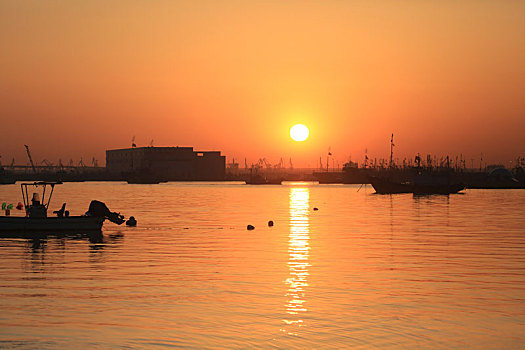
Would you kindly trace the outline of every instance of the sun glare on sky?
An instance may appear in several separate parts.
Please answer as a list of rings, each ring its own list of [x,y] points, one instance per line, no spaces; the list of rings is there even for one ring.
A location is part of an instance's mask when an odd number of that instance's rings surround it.
[[[309,130],[305,125],[301,124],[295,124],[290,130],[290,136],[294,141],[298,141],[299,142],[304,141],[308,138],[309,134]]]

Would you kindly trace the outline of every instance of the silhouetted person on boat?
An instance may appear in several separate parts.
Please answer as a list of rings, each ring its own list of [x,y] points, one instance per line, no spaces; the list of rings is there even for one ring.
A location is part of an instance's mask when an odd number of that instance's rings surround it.
[[[61,209],[57,210],[58,211],[54,211],[52,212],[58,216],[56,217],[64,217],[65,211],[66,203],[63,203]]]
[[[31,204],[29,208],[27,208],[27,215],[30,217],[47,217],[47,210],[45,206],[44,205],[40,203],[39,194],[37,193],[33,193]]]
[[[130,218],[126,221],[126,225],[129,226],[136,226],[137,224],[137,222],[135,218],[133,217],[135,216],[130,216]]]

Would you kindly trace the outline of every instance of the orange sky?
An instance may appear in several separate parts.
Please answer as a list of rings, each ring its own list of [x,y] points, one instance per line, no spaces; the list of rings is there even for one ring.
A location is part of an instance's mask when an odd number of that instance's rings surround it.
[[[513,160],[525,154],[525,1],[166,1],[4,1],[0,2],[0,159],[4,165],[14,156],[18,164],[27,163],[23,144],[29,144],[35,160],[90,160],[94,155],[103,164],[105,149],[128,147],[134,134],[138,145],[148,145],[152,139],[157,146],[193,146],[199,150],[221,150],[228,157],[250,162],[265,157],[273,163],[292,157],[296,166],[317,166],[319,157],[325,157],[329,146],[340,164],[349,159],[361,161],[366,147],[371,157],[388,157],[390,133],[394,131],[397,157],[413,157],[415,153],[463,154],[466,159],[484,157],[488,162]],[[294,143],[287,132],[296,121],[310,126],[310,138],[305,143]]]

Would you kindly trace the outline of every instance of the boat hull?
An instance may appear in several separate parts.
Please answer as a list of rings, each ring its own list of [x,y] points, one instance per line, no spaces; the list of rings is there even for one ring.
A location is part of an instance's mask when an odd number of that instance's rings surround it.
[[[258,182],[245,181],[246,184],[249,185],[281,185],[282,183],[279,179],[278,181],[274,181]]]
[[[60,217],[33,218],[23,217],[10,217],[4,216],[0,218],[0,232],[45,232],[52,231],[56,232],[65,231],[73,232],[86,231],[100,231],[105,219],[102,217],[80,216]]]
[[[461,184],[448,184],[446,185],[435,185],[437,186],[429,185],[414,185],[413,193],[417,195],[421,195],[440,194],[444,195],[453,194],[457,193],[465,188],[465,186]]]
[[[400,183],[388,180],[389,179],[371,178],[370,181],[377,194],[389,194],[412,193],[416,195],[425,195],[440,194],[445,195],[457,193],[465,188],[465,186],[461,184],[426,184],[404,183]]]
[[[378,194],[391,194],[412,193],[413,191],[413,185],[408,183],[399,183],[383,179],[375,178],[370,178],[370,182],[373,187]]]

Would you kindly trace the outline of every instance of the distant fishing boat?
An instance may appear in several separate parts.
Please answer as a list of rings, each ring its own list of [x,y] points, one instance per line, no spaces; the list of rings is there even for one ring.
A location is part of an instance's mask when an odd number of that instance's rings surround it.
[[[13,184],[16,182],[16,178],[15,177],[12,173],[7,171],[2,167],[0,165],[0,185],[5,184]]]
[[[411,193],[418,195],[427,195],[438,194],[445,195],[457,193],[465,188],[465,185],[454,181],[452,177],[452,169],[449,167],[442,169],[423,168],[421,165],[421,159],[418,153],[415,159],[417,166],[410,169],[408,174],[404,174],[405,180],[399,180],[399,174],[393,160],[394,135],[392,133],[390,143],[390,158],[389,167],[382,175],[374,176],[369,176],[369,181],[378,194],[388,194]]]
[[[62,184],[59,182],[35,182],[33,183],[22,183],[21,186],[23,197],[23,207],[26,213],[25,217],[15,216],[9,216],[6,210],[6,216],[0,216],[0,232],[7,232],[14,231],[18,232],[71,231],[100,231],[105,220],[107,219],[119,225],[124,222],[124,216],[114,212],[110,212],[106,205],[102,202],[94,200],[91,202],[88,210],[85,215],[79,216],[69,216],[69,211],[65,211],[66,203],[62,205],[61,209],[53,212],[57,216],[51,217],[48,216],[48,210],[55,185]],[[31,201],[29,198],[28,187],[38,187],[42,188],[42,201],[38,192],[33,192]]]
[[[281,184],[283,180],[281,179],[270,179],[258,174],[255,174],[245,181],[246,184],[253,185],[281,185]]]
[[[269,178],[259,173],[257,167],[252,166],[250,170],[250,174],[249,178],[245,180],[245,183],[249,185],[281,185],[281,184],[283,180],[282,178]]]
[[[125,173],[123,174],[128,184],[158,184],[162,182],[167,182],[162,180],[160,175],[153,172],[148,168],[144,168],[139,170]]]
[[[0,180],[0,185],[15,184],[16,182],[17,181],[13,178],[1,177]]]

